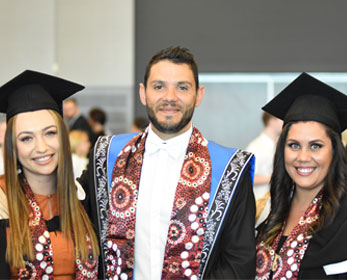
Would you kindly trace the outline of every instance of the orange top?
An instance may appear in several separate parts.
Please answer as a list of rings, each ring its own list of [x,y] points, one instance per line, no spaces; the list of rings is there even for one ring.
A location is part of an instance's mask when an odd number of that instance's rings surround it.
[[[53,273],[54,279],[74,279],[75,269],[75,256],[74,249],[72,241],[69,242],[63,235],[61,231],[54,232],[50,232],[50,236],[53,253]],[[49,220],[55,216],[59,216],[59,207],[58,203],[57,194],[49,195],[41,195],[35,194],[35,197],[39,206],[44,219]],[[11,266],[11,278],[17,279],[17,270]],[[7,228],[7,240],[9,240],[9,228]],[[5,191],[4,185],[1,181],[1,188]]]

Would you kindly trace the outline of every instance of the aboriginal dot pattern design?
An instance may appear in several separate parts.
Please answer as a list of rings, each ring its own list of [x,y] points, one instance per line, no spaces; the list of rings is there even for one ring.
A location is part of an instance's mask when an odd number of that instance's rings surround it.
[[[290,279],[297,279],[300,268],[300,265],[304,257],[305,252],[309,245],[309,242],[312,237],[308,232],[309,227],[318,220],[321,204],[322,192],[320,192],[312,202],[304,214],[300,219],[298,225],[295,226],[291,233],[286,239],[278,254],[275,253],[283,232],[284,227],[270,246],[267,245],[262,241],[257,244],[256,271],[256,279],[260,279],[264,280],[269,279],[271,267],[273,271],[273,279],[279,279],[283,280]]]
[[[24,258],[25,268],[18,269],[18,279],[42,279],[44,280],[53,279],[53,252],[50,238],[50,234],[47,229],[46,225],[41,213],[40,208],[30,187],[25,178],[24,179],[24,187],[30,208],[32,210],[29,215],[29,224],[34,248],[35,260],[32,262],[25,257]],[[92,254],[90,254],[88,262],[83,262],[76,258],[76,272],[75,279],[97,279],[97,270],[98,262],[94,260]],[[89,242],[88,235],[86,237]]]
[[[162,279],[197,279],[201,257],[204,233],[206,229],[206,221],[210,194],[211,174],[211,165],[207,146],[207,142],[195,127],[192,134],[185,157],[177,187],[170,222],[164,260]],[[146,132],[131,140],[122,150],[116,161],[112,177],[110,200],[109,219],[106,258],[106,279],[129,279],[133,278],[134,256],[134,237],[137,197],[144,150],[147,133]]]

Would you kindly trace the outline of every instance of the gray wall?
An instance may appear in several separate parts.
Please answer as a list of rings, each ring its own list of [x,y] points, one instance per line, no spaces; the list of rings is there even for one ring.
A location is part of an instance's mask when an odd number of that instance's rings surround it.
[[[26,69],[31,69],[57,75],[84,84],[87,89],[76,95],[82,112],[87,114],[93,106],[102,107],[108,114],[108,120],[107,127],[116,133],[126,132],[130,129],[133,118],[134,101],[133,97],[134,87],[134,0],[101,0],[97,1],[91,0],[38,0],[32,1],[10,0],[0,0],[0,7],[0,84],[4,83],[11,78]]]
[[[179,44],[190,48],[195,55],[199,63],[200,71],[207,72],[279,72],[313,71],[317,72],[346,71],[347,65],[346,51],[347,47],[346,29],[347,23],[347,1],[343,0],[328,1],[324,0],[294,0],[290,1],[278,0],[265,0],[261,1],[247,0],[188,0],[165,1],[151,0],[136,0],[136,78],[141,77],[145,62],[155,51],[167,46]]]
[[[200,72],[300,72],[347,72],[347,39],[346,35],[347,17],[347,1],[343,0],[328,1],[324,0],[294,0],[290,1],[278,0],[264,0],[260,1],[250,0],[188,0],[165,1],[153,0],[136,0],[136,37],[135,41],[136,56],[135,79],[136,84],[142,81],[146,62],[157,50],[172,45],[181,45],[189,48],[194,54],[198,64]],[[264,98],[254,97],[252,101],[252,107],[235,115],[232,109],[229,115],[220,116],[220,130],[213,133],[223,134],[226,129],[230,130],[240,124],[231,120],[240,118],[240,113],[246,118],[258,123],[257,130],[261,130],[261,124],[259,120],[259,109],[266,100],[261,103],[256,101]],[[146,115],[145,111],[135,92],[135,115]],[[198,111],[198,115],[209,115],[216,117],[219,113],[217,107],[216,111]],[[251,97],[257,90],[253,89],[249,93]],[[249,141],[246,136],[242,143]],[[248,91],[242,91],[247,97]],[[234,137],[245,137],[236,134]],[[257,115],[251,114],[257,110]],[[208,90],[214,90],[210,86]],[[211,128],[211,132],[217,128]]]

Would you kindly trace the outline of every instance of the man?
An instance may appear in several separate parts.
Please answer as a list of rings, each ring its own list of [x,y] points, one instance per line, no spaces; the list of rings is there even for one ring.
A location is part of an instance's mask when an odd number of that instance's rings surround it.
[[[101,259],[100,278],[139,279],[235,279],[255,278],[255,251],[254,228],[255,205],[252,187],[252,175],[253,155],[247,152],[226,148],[206,140],[197,129],[192,126],[192,117],[195,107],[199,106],[204,96],[204,86],[199,86],[197,66],[192,56],[186,48],[170,47],[155,54],[147,65],[144,80],[140,85],[140,99],[147,109],[150,125],[142,134],[119,135],[112,138],[102,137],[96,144],[89,174],[85,172],[80,181],[85,186],[91,182],[96,182],[96,189],[89,191],[86,208],[97,210],[90,214],[98,227],[104,259]],[[102,276],[102,270],[107,274]]]
[[[249,144],[246,149],[254,154],[256,158],[255,164],[254,185],[254,193],[256,201],[256,227],[266,219],[270,210],[270,188],[269,184],[271,178],[273,162],[273,158],[277,141],[282,129],[283,121],[273,116],[266,112],[263,112],[262,119],[264,126],[264,130],[253,140]]]
[[[72,98],[68,98],[63,104],[63,110],[64,118],[68,127],[70,131],[75,130],[80,130],[88,132],[89,140],[92,144],[93,143],[95,142],[95,135],[92,130],[89,124],[87,119],[81,114],[76,99]]]

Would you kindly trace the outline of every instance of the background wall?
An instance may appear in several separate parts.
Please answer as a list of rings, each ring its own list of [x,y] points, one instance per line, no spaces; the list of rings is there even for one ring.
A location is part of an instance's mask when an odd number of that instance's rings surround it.
[[[88,88],[76,96],[82,110],[86,114],[93,105],[104,108],[110,116],[109,126],[114,133],[127,132],[134,116],[145,116],[146,112],[138,98],[138,84],[142,79],[146,61],[159,49],[172,45],[188,46],[196,57],[201,73],[215,73],[312,72],[347,72],[347,39],[345,35],[347,2],[343,0],[328,1],[324,0],[265,0],[261,1],[247,0],[179,0],[171,1],[149,0],[98,0],[49,0],[22,1],[18,0],[0,0],[0,80],[1,84],[25,69],[32,69],[58,75],[85,84]],[[243,146],[262,129],[260,118],[261,112],[260,108],[269,98],[267,85],[250,81],[219,83],[204,80],[207,88],[205,99],[196,112],[194,121],[209,138],[224,137],[219,142],[233,146]],[[287,80],[274,85],[276,92],[291,81]]]
[[[265,0],[261,1],[247,0],[217,0],[213,1],[203,0],[177,1],[136,0],[136,83],[142,81],[146,62],[156,51],[171,45],[181,45],[189,48],[195,56],[201,73],[240,73],[287,72],[347,72],[347,39],[345,35],[347,2],[343,0],[330,1],[320,0],[294,0],[290,1],[280,0]],[[248,85],[244,83],[230,87],[223,85],[217,87],[208,85],[205,99],[195,115],[195,123],[204,124],[208,116],[217,121],[204,128],[209,137],[224,135],[223,142],[232,146],[237,145],[246,146],[247,142],[263,128],[260,121],[261,112],[260,108],[267,100],[267,93],[263,83],[257,87],[252,83]],[[136,114],[145,115],[145,110],[137,98],[135,107]],[[209,107],[211,100],[215,101],[215,106]]]
[[[101,0],[97,1],[89,0],[49,0],[22,1],[18,0],[1,0],[0,5],[0,34],[1,38],[0,51],[0,83],[2,84],[25,69],[31,69],[57,75],[84,84],[87,88],[76,96],[82,112],[87,114],[92,106],[102,107],[107,113],[109,117],[108,126],[114,133],[125,132],[129,130],[133,117],[133,107],[134,59],[134,0]]]
[[[55,61],[55,1],[38,0],[34,2],[13,0],[4,0],[0,2],[0,36],[1,40],[0,47],[0,84],[2,84],[12,77],[25,69],[30,68],[36,69],[39,71],[47,71],[52,72],[52,66]]]

